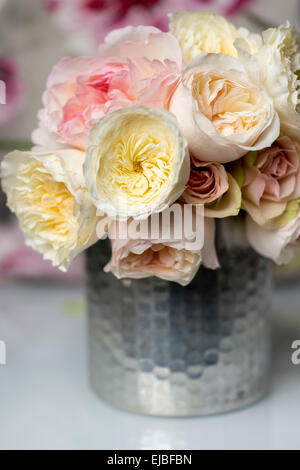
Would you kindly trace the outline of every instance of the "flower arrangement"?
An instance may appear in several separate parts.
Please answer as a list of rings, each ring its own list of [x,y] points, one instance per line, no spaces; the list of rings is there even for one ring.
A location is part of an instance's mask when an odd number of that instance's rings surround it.
[[[245,224],[245,231],[251,245],[258,253],[279,263],[288,262],[300,249],[300,124],[299,106],[300,36],[287,24],[267,30],[261,35],[253,34],[244,28],[237,28],[222,17],[209,12],[182,11],[170,16],[169,33],[150,26],[130,26],[111,32],[100,46],[98,57],[63,58],[51,72],[43,98],[43,107],[38,116],[39,124],[32,136],[34,148],[26,152],[15,151],[5,157],[1,166],[2,185],[7,197],[8,206],[16,215],[28,244],[61,269],[66,271],[73,258],[108,233],[112,241],[112,257],[105,269],[120,278],[140,278],[154,275],[186,285],[191,281],[201,264],[214,270],[219,267],[215,245],[215,220],[233,217]],[[169,237],[162,237],[160,231],[153,237],[144,228],[134,234],[128,232],[122,237],[112,236],[131,221],[137,226],[157,215],[159,229],[173,223],[164,218],[164,214],[186,205],[202,209],[202,235],[195,244],[189,245],[190,233],[174,236],[175,225]]]

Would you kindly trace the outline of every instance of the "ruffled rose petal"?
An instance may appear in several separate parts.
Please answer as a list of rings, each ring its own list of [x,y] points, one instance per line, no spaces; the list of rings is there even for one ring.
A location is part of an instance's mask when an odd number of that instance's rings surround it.
[[[152,60],[157,60],[163,62],[166,60],[170,60],[176,63],[180,70],[182,66],[182,54],[178,42],[172,34],[163,32],[157,28],[149,26],[127,26],[127,27],[115,30],[109,33],[104,40],[104,44],[99,47],[99,54],[103,57],[116,57],[134,59],[138,57],[143,57]]]
[[[251,150],[255,151],[270,146],[278,136],[280,124],[278,116],[274,109],[273,101],[268,95],[259,80],[259,71],[258,64],[254,58],[242,51],[239,60],[223,54],[208,54],[202,53],[192,60],[183,73],[182,80],[175,92],[170,103],[170,111],[176,115],[187,139],[191,153],[198,159],[223,163],[230,162],[238,159]]]

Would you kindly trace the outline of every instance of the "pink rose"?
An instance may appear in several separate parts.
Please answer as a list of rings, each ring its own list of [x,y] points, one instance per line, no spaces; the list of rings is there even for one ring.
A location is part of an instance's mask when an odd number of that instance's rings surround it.
[[[235,179],[227,172],[222,164],[213,162],[203,162],[193,158],[192,163],[190,177],[187,187],[181,198],[185,203],[192,204],[204,204],[205,216],[221,218],[229,216],[237,215],[241,206],[241,191]]]
[[[48,80],[47,88],[43,96],[44,109],[39,112],[39,128],[33,132],[32,139],[36,145],[50,148],[68,145],[84,150],[86,146],[87,135],[94,123],[110,112],[125,107],[141,104],[161,108],[168,108],[170,99],[179,79],[181,63],[181,54],[179,46],[175,38],[168,33],[163,33],[155,28],[147,27],[129,27],[111,33],[100,48],[101,57],[95,59],[83,57],[74,59],[64,58],[55,66]]]
[[[120,245],[117,240],[112,244],[113,254],[110,262],[105,269],[106,272],[111,272],[118,278],[132,278],[137,279],[155,276],[167,280],[177,282],[185,287],[193,278],[198,270],[201,263],[201,257],[200,253],[189,251],[185,249],[180,250],[162,243],[158,244],[144,243],[141,247],[141,243],[135,240],[131,240],[124,246]]]
[[[243,161],[244,179],[242,190],[242,199],[244,207],[256,223],[270,228],[283,226],[296,215],[295,210],[291,211],[290,201],[294,201],[300,197],[300,145],[293,141],[287,137],[281,137],[270,147],[255,153],[248,154]]]
[[[265,228],[257,224],[249,217],[247,217],[246,227],[246,231],[249,242],[254,249],[263,256],[271,259],[276,263],[280,265],[289,263],[293,258],[297,254],[300,252],[300,211],[298,211],[296,217],[284,226],[276,230],[265,229]]]
[[[184,286],[193,280],[202,262],[208,268],[215,269],[219,267],[215,246],[215,223],[213,219],[205,219],[203,239],[200,236],[199,241],[194,248],[188,249],[187,241],[189,240],[189,234],[185,234],[184,238],[180,240],[175,238],[165,239],[164,240],[146,237],[142,229],[137,237],[131,238],[116,238],[112,239],[112,256],[111,260],[105,268],[105,272],[112,272],[117,278],[133,278],[138,279],[152,276],[156,276],[163,279],[176,282]],[[124,228],[124,222],[114,222],[110,229],[110,237],[112,238],[112,233],[120,233]]]

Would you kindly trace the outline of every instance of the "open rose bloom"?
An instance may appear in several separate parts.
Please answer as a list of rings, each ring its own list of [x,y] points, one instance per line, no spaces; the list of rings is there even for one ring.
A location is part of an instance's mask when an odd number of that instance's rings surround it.
[[[12,152],[5,157],[1,166],[2,185],[7,197],[8,206],[16,214],[27,243],[62,270],[66,270],[74,257],[95,243],[105,235],[111,237],[112,259],[105,268],[119,278],[140,278],[155,276],[184,285],[192,281],[200,266],[216,270],[220,266],[215,245],[216,224],[228,217],[243,224],[245,237],[257,252],[279,263],[288,262],[300,247],[300,85],[300,39],[289,24],[266,31],[261,35],[236,27],[224,18],[210,12],[178,11],[169,15],[169,33],[152,26],[129,26],[111,31],[99,45],[97,57],[62,58],[49,75],[38,117],[38,124],[32,135],[33,149],[28,152]],[[191,220],[184,211],[190,207],[191,218],[196,214],[196,230],[191,232]],[[131,226],[125,236],[116,236],[116,228],[123,230]],[[158,221],[158,230],[154,235],[150,229]],[[177,211],[181,214],[174,220],[170,214]]]

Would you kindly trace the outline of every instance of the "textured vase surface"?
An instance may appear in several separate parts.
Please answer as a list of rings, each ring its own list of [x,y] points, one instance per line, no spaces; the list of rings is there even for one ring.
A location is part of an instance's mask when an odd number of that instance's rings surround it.
[[[102,268],[108,262],[110,255],[108,241],[103,241],[88,250],[87,269],[87,296],[89,325],[90,371],[93,388],[101,398],[115,407],[134,412],[153,415],[178,416],[195,416],[221,413],[239,409],[251,404],[261,398],[267,391],[270,359],[270,341],[269,306],[271,283],[271,267],[269,261],[261,257],[248,247],[231,243],[229,247],[221,244],[218,249],[221,268],[215,271],[201,268],[191,284],[185,287],[153,277],[142,280],[120,281],[111,274],[104,273]]]

